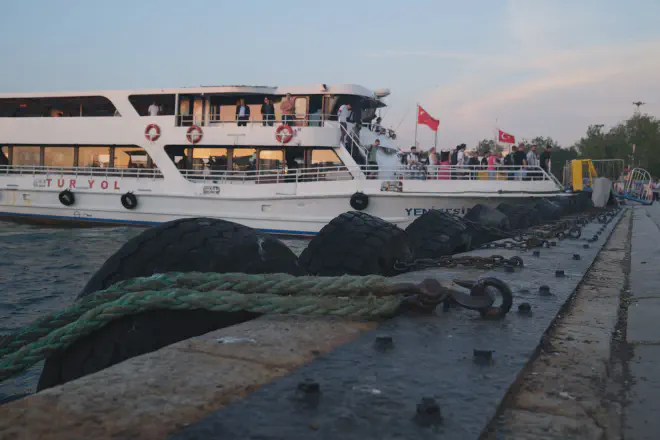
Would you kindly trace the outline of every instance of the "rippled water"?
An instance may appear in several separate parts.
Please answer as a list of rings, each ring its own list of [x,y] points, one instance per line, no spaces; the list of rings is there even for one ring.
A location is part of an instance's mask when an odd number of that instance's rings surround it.
[[[0,317],[0,334],[10,333],[28,324],[43,314],[60,309],[70,304],[94,272],[117,250],[129,239],[139,234],[144,229],[127,227],[80,229],[48,228],[0,222]],[[24,374],[0,384],[0,402],[12,395],[34,392],[42,366],[40,363]],[[283,240],[297,255],[305,248],[306,240]]]

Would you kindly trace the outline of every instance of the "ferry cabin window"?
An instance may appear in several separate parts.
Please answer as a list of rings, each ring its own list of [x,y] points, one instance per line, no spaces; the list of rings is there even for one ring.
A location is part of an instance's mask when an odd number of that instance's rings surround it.
[[[9,165],[9,147],[7,146],[0,146],[0,166],[5,166]]]
[[[153,94],[151,95],[130,95],[128,99],[140,116],[150,116],[149,111],[150,106],[155,103],[159,110],[158,115],[175,115],[175,103],[176,99],[174,94]]]
[[[214,172],[227,170],[228,150],[225,148],[202,148],[192,147],[192,170],[208,170]]]
[[[44,147],[44,166],[51,167],[74,167],[75,151],[74,147]]]
[[[233,171],[252,171],[256,170],[256,149],[252,148],[234,148],[232,155],[232,167]]]
[[[90,146],[87,147],[79,147],[78,158],[78,167],[108,168],[110,164],[110,147]]]
[[[0,117],[12,117],[16,118],[23,117],[111,117],[116,116],[116,108],[108,98],[101,96],[81,96],[77,97],[53,97],[31,98],[8,98],[0,99]]]
[[[259,150],[259,170],[262,171],[278,170],[283,168],[284,154],[283,150]]]
[[[12,165],[21,166],[40,166],[41,158],[41,148],[37,146],[13,146]]]
[[[139,147],[115,147],[113,157],[113,168],[149,168],[149,157],[146,151]]]
[[[331,149],[313,149],[311,157],[311,167],[340,167],[344,166],[341,160],[337,155],[335,151]]]

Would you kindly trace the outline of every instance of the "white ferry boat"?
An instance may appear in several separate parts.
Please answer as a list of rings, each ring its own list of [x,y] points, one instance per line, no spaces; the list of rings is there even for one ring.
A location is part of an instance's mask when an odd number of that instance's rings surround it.
[[[500,166],[495,173],[474,169],[445,166],[434,170],[409,168],[399,163],[394,132],[373,124],[378,113],[385,105],[389,90],[372,91],[357,85],[324,85],[279,87],[245,86],[216,86],[168,89],[35,94],[0,94],[0,215],[1,219],[84,223],[150,225],[184,217],[201,216],[221,218],[280,235],[313,236],[335,216],[357,208],[403,227],[432,207],[462,214],[479,202],[494,206],[505,201],[517,202],[559,194],[563,186],[540,168],[526,170],[536,174],[533,180],[520,179],[518,170]],[[359,125],[338,120],[338,109],[350,103]],[[378,165],[367,166],[368,147],[378,139],[382,145],[376,154]],[[274,107],[262,107],[267,98]]]

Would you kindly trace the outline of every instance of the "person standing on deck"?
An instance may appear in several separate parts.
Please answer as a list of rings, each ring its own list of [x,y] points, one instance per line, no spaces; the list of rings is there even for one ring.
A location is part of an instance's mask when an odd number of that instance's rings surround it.
[[[337,116],[340,124],[341,133],[340,142],[345,144],[344,142],[347,131],[347,123],[352,116],[352,107],[350,103],[341,106],[338,110]]]
[[[526,165],[526,158],[525,145],[522,143],[520,143],[516,152],[513,156],[513,161],[515,173],[516,177],[515,180],[522,180],[522,175],[524,168]]]
[[[368,156],[367,164],[368,166],[368,170],[367,175],[369,179],[376,179],[378,174],[378,169],[377,154],[380,148],[380,140],[377,138],[373,145],[367,146]]]
[[[532,167],[539,167],[539,160],[536,153],[537,147],[536,145],[532,145],[527,153],[526,158],[527,166],[531,168]],[[536,180],[538,177],[537,171],[529,168],[526,172],[526,180]]]
[[[152,102],[148,109],[149,116],[158,116],[160,111],[160,109],[158,105],[157,106],[155,102]]]
[[[250,109],[245,103],[244,99],[240,99],[237,104],[236,109],[236,113],[237,125],[247,127],[247,122],[250,117]]]
[[[496,172],[497,158],[496,153],[491,151],[487,155],[487,168],[490,181],[491,180],[495,180],[496,176]]]
[[[514,180],[514,174],[515,167],[513,167],[514,163],[514,157],[517,152],[517,146],[512,146],[508,155],[504,158],[503,163],[506,167],[504,170],[506,175],[507,180]]]
[[[295,101],[289,92],[282,101],[280,105],[280,110],[282,114],[282,122],[287,125],[291,125],[292,120],[293,122],[295,107]]]
[[[546,146],[545,150],[541,153],[540,158],[540,166],[545,172],[549,174],[551,171],[551,160],[552,146]]]
[[[264,97],[264,102],[261,106],[262,122],[263,126],[273,126],[275,117],[275,113],[274,106],[268,97]]]

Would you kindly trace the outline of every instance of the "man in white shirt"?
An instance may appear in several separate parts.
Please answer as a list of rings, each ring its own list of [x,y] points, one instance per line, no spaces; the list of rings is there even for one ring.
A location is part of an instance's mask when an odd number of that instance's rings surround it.
[[[149,116],[158,116],[159,114],[159,106],[157,106],[155,102],[152,102],[148,109]]]
[[[537,147],[536,145],[532,145],[527,153],[526,157],[527,167],[539,167],[539,160],[536,154]],[[539,177],[536,171],[530,169],[526,171],[526,180],[535,180]]]
[[[340,142],[344,144],[345,135],[347,131],[347,122],[352,113],[352,109],[351,104],[343,104],[338,110],[337,114],[341,129],[341,133]]]

